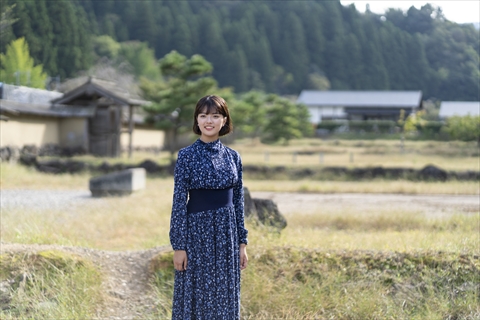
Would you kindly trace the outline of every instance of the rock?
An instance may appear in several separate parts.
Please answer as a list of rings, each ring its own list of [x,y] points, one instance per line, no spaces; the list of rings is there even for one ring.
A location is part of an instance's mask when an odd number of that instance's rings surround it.
[[[446,181],[447,179],[447,172],[444,170],[432,165],[428,165],[421,170],[420,170],[418,174],[421,179],[423,180],[427,180]]]
[[[258,199],[254,198],[253,200],[257,213],[259,221],[265,225],[273,227],[279,229],[283,229],[287,226],[287,222],[283,215],[279,211],[277,206],[272,200],[268,199]]]
[[[52,161],[37,162],[37,170],[41,172],[57,174],[62,173],[71,173],[69,174],[77,173],[85,171],[87,167],[85,163],[80,161],[72,161],[50,160]]]
[[[0,161],[2,162],[6,162],[15,163],[19,160],[20,156],[20,149],[14,146],[6,146],[0,148]]]
[[[244,187],[244,209],[245,217],[256,217],[258,218],[257,210],[255,206],[255,204],[248,189],[249,188]]]
[[[108,173],[112,171],[111,168],[111,166],[105,161],[104,161],[96,168],[99,172],[100,171],[104,173]]]
[[[35,155],[28,155],[22,154],[20,157],[20,163],[26,166],[36,166],[38,165],[37,158]]]
[[[252,198],[248,188],[244,187],[244,210],[246,218],[254,218],[260,223],[264,225],[276,228],[280,230],[285,228],[287,224],[286,220],[283,215],[279,211],[277,206],[271,199],[262,199]]]
[[[480,179],[480,172],[478,172],[469,170],[467,171],[461,171],[457,172],[453,171],[448,172],[448,177],[451,178],[461,181],[479,181]]]
[[[143,168],[134,168],[116,172],[105,175],[91,178],[89,182],[89,188],[93,197],[114,196],[119,196],[128,195],[135,191],[144,189],[146,185],[146,170]]]
[[[147,159],[139,164],[138,167],[143,168],[149,173],[158,173],[165,169],[159,165],[155,162],[151,160]]]
[[[11,147],[10,148],[10,155],[9,162],[12,163],[17,163],[20,158],[20,149],[17,147],[13,146]]]

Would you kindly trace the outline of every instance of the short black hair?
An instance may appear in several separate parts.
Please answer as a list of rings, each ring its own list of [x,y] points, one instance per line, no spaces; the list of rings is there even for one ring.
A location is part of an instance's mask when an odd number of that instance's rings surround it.
[[[194,117],[193,132],[198,135],[201,135],[201,132],[198,126],[197,116],[201,113],[205,113],[209,114],[214,113],[219,113],[227,119],[225,125],[221,129],[218,136],[223,136],[233,131],[233,125],[230,116],[228,106],[225,100],[219,96],[213,95],[207,95],[198,100],[195,108]]]

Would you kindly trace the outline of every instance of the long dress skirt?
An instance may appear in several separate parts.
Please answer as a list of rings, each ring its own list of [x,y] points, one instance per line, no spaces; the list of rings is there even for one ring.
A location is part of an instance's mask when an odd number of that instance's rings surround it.
[[[239,249],[234,207],[229,205],[215,210],[210,210],[188,213],[187,265],[187,269],[183,271],[175,271],[175,279],[172,318],[180,320],[197,319],[211,320],[216,319],[240,319],[240,278]]]

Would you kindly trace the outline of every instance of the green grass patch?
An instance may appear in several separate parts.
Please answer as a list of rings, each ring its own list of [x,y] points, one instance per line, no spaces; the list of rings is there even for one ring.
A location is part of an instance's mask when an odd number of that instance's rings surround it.
[[[96,307],[102,302],[102,296],[100,288],[101,280],[101,275],[91,262],[75,255],[59,251],[54,250],[35,253],[5,253],[0,256],[0,282],[2,286],[0,301],[0,319],[89,319],[95,316]]]
[[[246,307],[244,314],[254,319],[262,319],[273,318],[278,319],[318,317],[323,318],[358,319],[388,318],[405,319],[467,318],[478,314],[478,273],[480,265],[478,259],[471,255],[460,255],[452,253],[430,252],[403,253],[399,252],[357,251],[320,251],[284,247],[282,248],[259,248],[253,252],[250,267],[244,275],[242,304]]]
[[[254,247],[250,252],[249,266],[242,274],[242,318],[247,319],[434,319],[473,319],[480,316],[478,275],[480,271],[479,255],[429,251],[411,252],[373,251],[363,250],[350,251],[346,250],[310,250],[288,247]],[[159,301],[172,301],[173,269],[170,253],[161,257],[156,265],[154,281]],[[169,316],[170,306],[162,306],[161,316]]]
[[[150,265],[150,271],[152,275],[153,286],[156,298],[155,310],[152,315],[152,319],[167,319],[171,318],[171,311],[173,295],[174,279],[173,252],[161,253],[152,259]]]

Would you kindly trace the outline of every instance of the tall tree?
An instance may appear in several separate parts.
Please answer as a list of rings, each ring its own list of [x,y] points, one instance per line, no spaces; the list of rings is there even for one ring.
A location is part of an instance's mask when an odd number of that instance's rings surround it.
[[[348,78],[346,69],[344,63],[346,61],[344,48],[345,38],[345,34],[344,27],[342,23],[342,18],[341,7],[339,3],[330,1],[326,1],[325,4],[325,10],[323,13],[323,28],[325,31],[326,44],[325,55],[325,72],[332,85],[332,89],[345,89],[349,86],[346,82]]]
[[[35,65],[33,59],[29,53],[29,48],[24,38],[20,38],[8,45],[5,54],[0,54],[0,81],[3,82],[18,85],[22,85],[41,89],[45,88],[46,75],[43,71],[42,65]]]
[[[172,48],[180,53],[184,55],[189,56],[193,54],[192,41],[192,35],[188,24],[185,18],[181,15],[176,18],[174,35],[172,39]]]
[[[52,44],[57,50],[55,59],[58,67],[58,73],[62,79],[69,77],[75,76],[78,71],[87,69],[91,64],[91,54],[92,50],[91,46],[90,37],[88,33],[88,23],[85,13],[81,7],[75,6],[71,1],[65,0],[59,0],[54,2],[48,1],[46,3],[52,25],[52,29],[55,36]]]
[[[155,58],[153,50],[148,47],[147,43],[136,41],[130,41],[121,43],[119,51],[119,55],[121,59],[124,58],[133,68],[133,73],[137,78],[142,77],[146,77],[151,80],[158,80],[160,77],[160,71],[158,67],[157,62]]]
[[[292,73],[294,81],[291,85],[292,92],[299,93],[304,88],[307,78],[309,63],[306,44],[305,32],[299,18],[292,12],[287,15],[283,32],[282,39],[285,45],[285,49],[281,58],[281,64],[287,72]]]
[[[239,101],[232,110],[232,118],[235,119],[235,134],[242,137],[248,137],[254,140],[261,137],[266,123],[267,99],[267,95],[262,92],[253,90],[243,94],[239,97]]]
[[[212,70],[212,65],[200,55],[194,55],[189,59],[174,50],[160,59],[159,64],[162,75],[166,78],[166,82],[150,82],[144,81],[141,87],[144,92],[147,99],[153,102],[152,105],[145,107],[145,111],[150,115],[150,120],[154,122],[157,127],[167,131],[168,145],[170,150],[172,166],[174,162],[174,154],[178,147],[177,141],[179,134],[188,130],[192,123],[192,117],[196,101],[216,87],[216,81],[209,75]]]
[[[271,105],[267,111],[267,123],[264,130],[263,140],[268,143],[280,141],[288,145],[289,140],[311,135],[313,128],[310,123],[308,109],[303,105],[295,104],[288,99],[277,96],[271,96]]]
[[[405,85],[406,89],[414,90],[421,87],[430,80],[431,72],[426,57],[424,45],[421,39],[419,34],[415,34],[412,38],[407,44],[407,61],[409,61],[409,71],[407,81]]]
[[[157,33],[157,27],[155,21],[154,11],[153,10],[151,1],[135,1],[136,9],[135,23],[130,33],[132,38],[140,41],[149,43],[151,47],[155,47],[157,39],[156,37]]]
[[[11,5],[2,4],[2,6],[0,6],[0,44],[2,44],[7,43],[8,39],[7,37],[11,36],[11,27],[17,20],[18,19],[14,18],[13,9],[15,6],[15,4]],[[0,52],[4,51],[0,48]]]
[[[385,90],[389,88],[389,81],[387,72],[381,52],[381,46],[378,33],[378,29],[380,22],[372,15],[369,20],[368,18],[364,24],[365,32],[368,36],[363,46],[364,80],[364,84],[363,89],[372,90]]]

